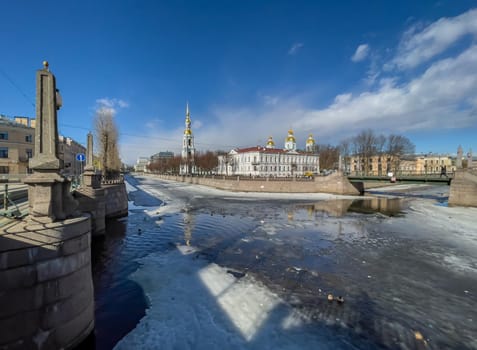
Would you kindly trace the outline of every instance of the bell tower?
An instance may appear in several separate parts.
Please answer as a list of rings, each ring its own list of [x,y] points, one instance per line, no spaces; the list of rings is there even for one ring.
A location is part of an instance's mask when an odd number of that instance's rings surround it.
[[[180,175],[187,175],[196,173],[196,169],[194,160],[195,152],[194,139],[193,134],[191,128],[191,122],[188,102],[186,105],[186,111],[185,128],[183,136],[183,140],[181,158]]]

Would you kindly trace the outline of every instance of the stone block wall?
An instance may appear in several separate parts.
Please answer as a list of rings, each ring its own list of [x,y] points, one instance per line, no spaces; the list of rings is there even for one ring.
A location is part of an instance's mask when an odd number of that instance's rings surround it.
[[[458,206],[466,206],[477,207],[477,169],[458,169],[455,174],[451,182],[450,190],[449,195],[449,205]]]
[[[105,198],[104,189],[100,188],[94,188],[85,186],[78,189],[74,191],[73,196],[77,200],[79,205],[78,208],[81,212],[91,214],[91,227],[92,235],[95,236],[103,235],[105,232],[105,213],[106,209],[105,204]]]
[[[104,190],[105,206],[105,214],[106,218],[112,218],[126,216],[128,215],[128,198],[125,183],[119,183],[121,184],[101,185]]]
[[[225,190],[245,192],[299,193],[326,193],[346,195],[359,195],[360,191],[356,187],[352,185],[346,177],[339,173],[335,173],[327,176],[317,177],[308,181],[299,181],[292,179],[281,180],[279,179],[268,180],[264,178],[262,179],[231,179],[225,179],[221,176],[209,177],[194,176],[190,177],[186,176],[180,176],[160,175],[161,178],[177,181],[203,185]]]
[[[40,224],[30,220],[26,220],[5,228],[0,233],[0,349],[69,349],[79,344],[94,329],[94,297],[91,272],[91,260],[90,245],[91,237],[89,216],[85,216],[52,223]]]

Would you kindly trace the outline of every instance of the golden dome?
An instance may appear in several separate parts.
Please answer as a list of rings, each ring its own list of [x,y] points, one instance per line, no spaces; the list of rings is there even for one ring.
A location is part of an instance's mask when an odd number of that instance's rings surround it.
[[[313,134],[310,134],[306,142],[307,146],[308,145],[312,144],[311,145],[315,144],[315,141],[312,135]]]
[[[291,129],[289,130],[288,131],[288,135],[286,139],[286,142],[291,142],[295,143],[296,141],[294,135],[294,133],[292,129]]]
[[[275,144],[272,138],[272,136],[270,136],[267,141],[267,146],[274,146]]]
[[[193,134],[192,133],[191,129],[186,129],[184,132],[184,134],[189,135]]]

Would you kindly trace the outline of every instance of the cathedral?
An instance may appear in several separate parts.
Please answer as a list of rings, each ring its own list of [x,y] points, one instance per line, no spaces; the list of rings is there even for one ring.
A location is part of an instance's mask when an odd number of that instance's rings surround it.
[[[271,135],[268,139],[264,147],[260,146],[238,149],[233,149],[226,155],[219,156],[218,161],[218,174],[223,175],[236,175],[274,177],[309,176],[319,173],[319,156],[315,151],[315,141],[311,133],[305,143],[305,151],[297,150],[297,145],[293,130],[290,129],[284,143],[284,149],[275,148],[275,143]]]

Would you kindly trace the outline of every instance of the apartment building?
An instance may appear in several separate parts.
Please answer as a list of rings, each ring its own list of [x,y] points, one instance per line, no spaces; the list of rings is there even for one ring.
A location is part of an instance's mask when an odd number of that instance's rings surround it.
[[[74,177],[78,176],[83,173],[84,168],[85,164],[85,160],[78,160],[78,155],[83,154],[81,155],[86,155],[86,148],[82,145],[70,138],[59,134],[58,153],[58,157],[63,161],[63,165],[62,174],[69,177]]]
[[[24,117],[17,117],[11,118],[4,115],[0,115],[0,179],[17,178],[22,178],[29,173],[29,159],[34,156],[35,124],[35,119]],[[76,156],[81,153],[85,154],[86,150],[85,147],[70,138],[60,135],[58,145],[58,157],[63,161],[64,167],[61,172],[66,176],[78,176],[83,172],[84,163],[77,160]]]
[[[24,117],[16,117],[13,119],[0,114],[0,176],[6,178],[13,175],[22,177],[28,173],[28,160],[33,156],[34,146],[34,129],[31,125],[31,119]]]
[[[448,155],[428,154],[404,156],[400,158],[383,154],[369,157],[365,159],[361,157],[355,156],[350,157],[349,168],[350,173],[375,176],[385,176],[390,172],[401,175],[411,175],[440,174],[444,166],[447,173],[452,172],[456,170],[456,160]]]

